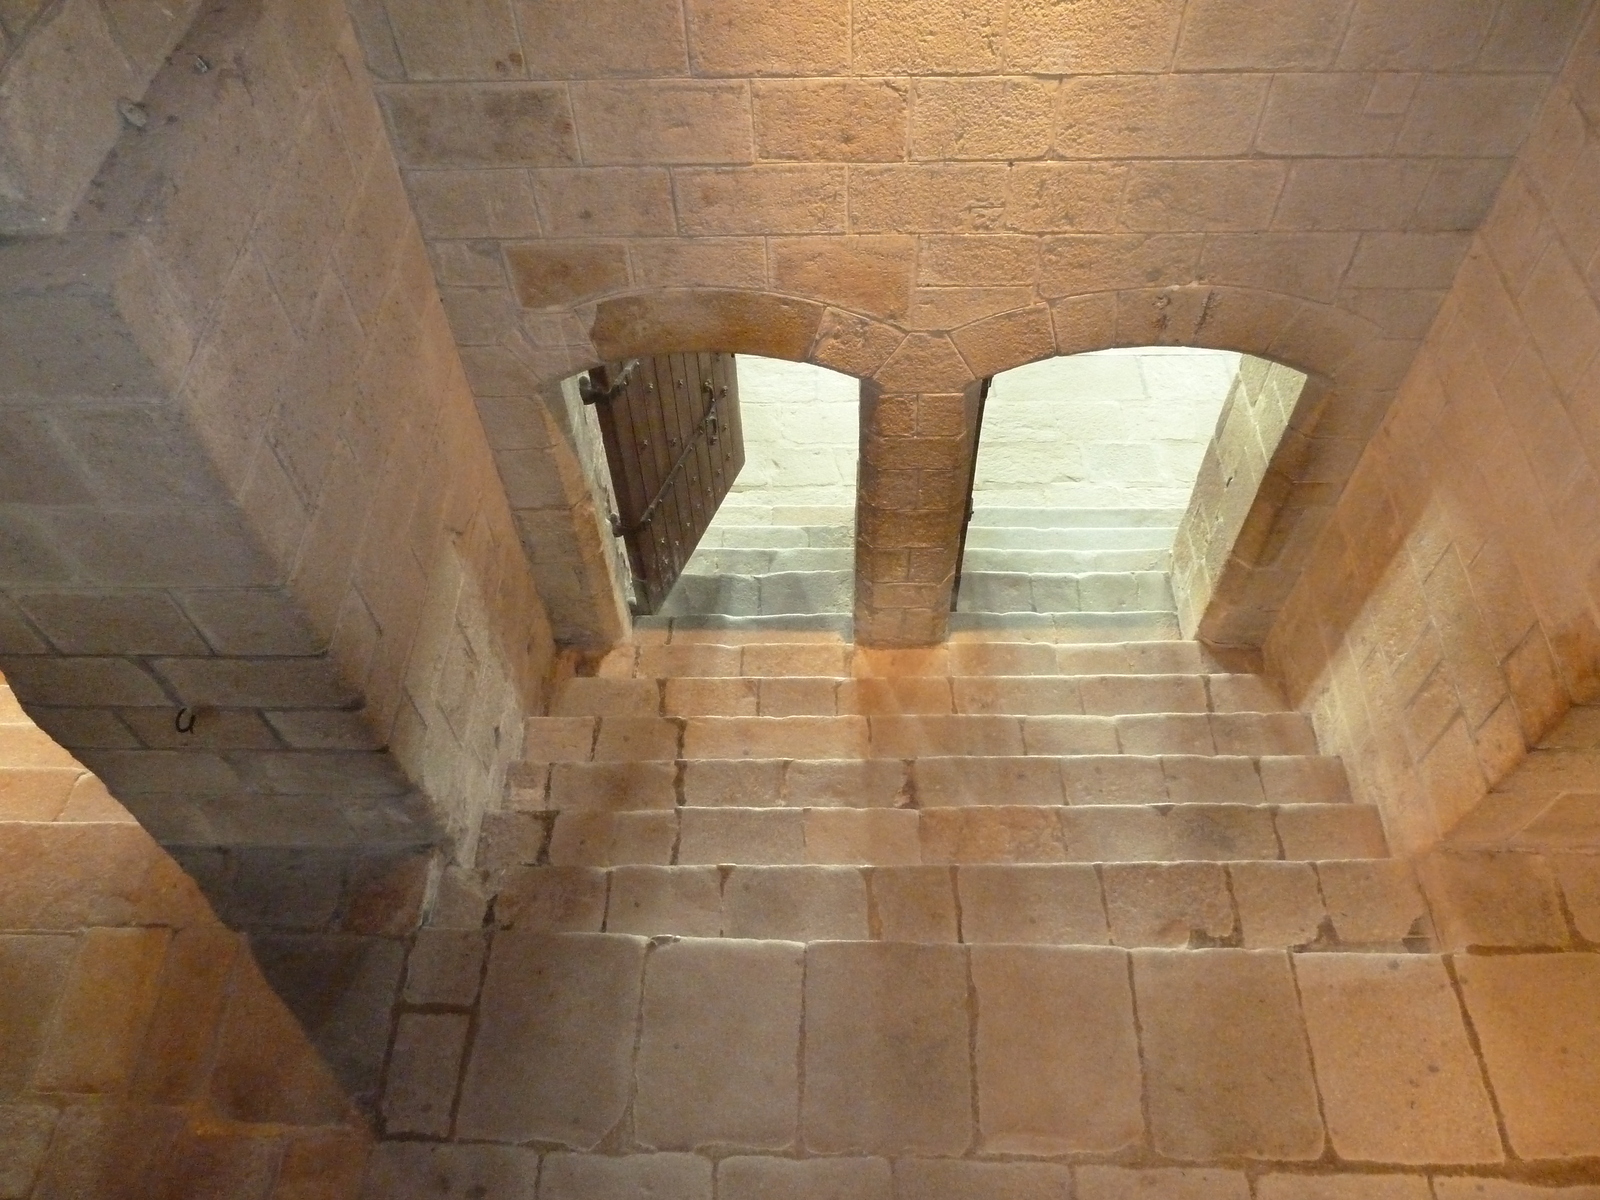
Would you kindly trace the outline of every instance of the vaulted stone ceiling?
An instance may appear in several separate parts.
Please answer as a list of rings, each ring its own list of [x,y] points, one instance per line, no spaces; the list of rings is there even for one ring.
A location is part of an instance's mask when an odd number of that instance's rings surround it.
[[[1270,555],[1253,563],[1232,604],[1249,615],[1232,633],[1248,639],[1266,627],[1295,565],[1280,555],[1310,539],[1297,514],[1324,511],[1397,385],[1572,44],[1589,0],[829,0],[490,0],[459,7],[414,0],[367,0],[351,6],[455,333],[558,627],[577,628],[593,598],[560,583],[580,555],[569,529],[580,482],[537,428],[539,389],[602,358],[695,345],[811,358],[908,394],[958,393],[972,378],[1050,353],[1164,340],[1263,353],[1307,370],[1320,385],[1293,428]],[[901,565],[863,588],[907,580],[903,534],[884,531],[877,547]],[[778,309],[733,305],[722,291],[795,300]]]

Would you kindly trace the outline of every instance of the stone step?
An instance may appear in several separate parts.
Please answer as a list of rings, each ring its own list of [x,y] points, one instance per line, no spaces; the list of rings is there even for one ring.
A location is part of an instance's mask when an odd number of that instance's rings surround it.
[[[709,759],[631,762],[522,762],[508,772],[505,807],[520,811],[665,809],[680,804],[698,807],[786,807],[923,808],[993,805],[1128,805],[1184,803],[1273,804],[1340,804],[1351,800],[1345,773],[1339,759],[1307,756],[1087,755],[1019,757],[930,756],[906,760]]]
[[[951,637],[972,632],[988,638],[1001,636],[1028,640],[1095,644],[1119,641],[1172,641],[1182,636],[1176,612],[1164,611],[1035,613],[1031,612],[1011,613],[958,611],[950,614],[948,625]]]
[[[855,540],[853,525],[818,524],[810,525],[732,524],[719,522],[710,525],[703,536],[699,547],[708,549],[725,548],[826,548],[853,547]]]
[[[989,571],[1028,574],[1074,574],[1131,571],[1169,571],[1171,564],[1170,549],[1048,550],[999,549],[969,545],[965,549],[961,566],[963,571]]]
[[[853,611],[855,578],[852,570],[780,572],[753,576],[722,574],[712,575],[682,574],[656,615],[670,617],[695,613],[715,613],[741,617],[828,613],[847,614]]]
[[[784,525],[853,527],[856,514],[855,507],[847,505],[772,505],[742,498],[739,492],[729,494],[718,510],[713,525]]]
[[[572,810],[486,814],[478,864],[486,869],[543,863],[580,866],[723,864],[760,865],[816,863],[884,866],[958,863],[1143,862],[1384,858],[1388,853],[1376,808],[1350,804],[1262,805],[1225,804],[1172,804],[1164,805],[992,805],[915,809],[822,807],[808,808],[673,807],[622,811]]]
[[[966,570],[961,576],[958,598],[959,612],[1022,613],[1175,613],[1176,606],[1168,573],[1161,571],[1131,571],[1075,575],[1063,574],[1054,575]]]
[[[448,996],[448,1018],[417,1011],[388,1071],[390,1137],[443,1111],[456,1144],[397,1139],[376,1148],[365,1195],[531,1195],[557,1200],[652,1196],[697,1199],[1014,1197],[1413,1200],[1592,1197],[1582,1153],[1593,1144],[1591,1064],[1600,1038],[1580,1020],[1548,1028],[1558,1014],[1590,1011],[1600,969],[1594,955],[1295,954],[1239,948],[1189,949],[726,938],[651,939],[622,933],[539,933],[516,928],[434,932],[410,950],[406,978]],[[1568,1167],[1508,1163],[1507,1145],[1552,1157],[1578,1146]]]
[[[968,528],[966,545],[971,548],[1030,550],[1150,550],[1171,551],[1175,532],[1170,528],[1150,527],[1033,528],[1006,526],[981,526],[974,524]],[[730,541],[724,544],[736,545],[745,543]],[[807,544],[792,542],[785,544]]]
[[[836,676],[637,678],[575,677],[561,683],[549,709],[552,716],[801,716],[922,714],[1103,715],[1193,712],[1280,712],[1287,708],[1275,685],[1260,676],[1225,674],[1107,674],[1078,676],[922,676],[864,679]]]
[[[1072,575],[1142,571],[1168,571],[1171,557],[1169,550],[1004,550],[973,547],[968,550],[962,563],[965,572],[999,572],[1030,575]],[[816,547],[810,545],[785,548],[757,547],[703,547],[697,550],[683,570],[687,575],[760,575],[778,571],[853,570],[855,554],[854,546]]]
[[[1008,635],[968,631],[940,646],[901,650],[858,647],[826,630],[801,632],[755,624],[691,630],[679,619],[659,621],[659,628],[641,630],[634,643],[618,647],[589,668],[609,677],[837,676],[842,677],[976,676],[1219,673],[1260,672],[1259,657],[1251,652],[1204,646],[1197,642],[1172,639],[1060,644]]]
[[[501,874],[495,900],[495,919],[514,929],[530,932],[607,932],[651,936],[985,944],[1078,945],[1207,949],[1234,946],[1331,951],[1427,951],[1435,944],[1427,907],[1410,865],[1394,860],[1357,860],[921,866],[720,866],[512,867]]]
[[[827,634],[834,643],[849,642],[853,634],[853,616],[848,613],[788,614],[772,616],[734,616],[717,613],[688,613],[673,615],[657,615],[634,617],[633,624],[636,640],[643,640],[639,635],[669,635],[673,641],[714,634],[717,641],[728,640],[770,642],[777,638],[792,638],[799,634]]]
[[[783,549],[765,548],[703,548],[696,551],[684,568],[684,575],[734,575],[755,576],[781,571],[853,571],[855,554],[853,546],[816,548],[807,546]]]
[[[980,528],[995,527],[1070,529],[1115,528],[1156,528],[1175,532],[1184,514],[1184,509],[1150,509],[1116,508],[1109,509],[987,506],[980,502],[975,504],[970,526]]]
[[[674,760],[707,758],[902,759],[925,755],[1044,756],[1120,754],[1149,755],[1175,754],[1269,756],[1318,754],[1310,717],[1300,712],[1233,712],[1042,716],[963,714],[783,717],[535,717],[527,721],[524,757],[533,762]]]

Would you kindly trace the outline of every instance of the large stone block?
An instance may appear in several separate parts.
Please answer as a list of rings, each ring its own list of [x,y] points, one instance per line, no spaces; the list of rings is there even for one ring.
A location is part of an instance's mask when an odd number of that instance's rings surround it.
[[[547,1200],[627,1200],[641,1196],[658,1197],[662,1200],[710,1200],[712,1193],[712,1164],[709,1159],[687,1154],[639,1154],[620,1156],[557,1154],[544,1157],[539,1177],[539,1195]]]
[[[842,167],[814,165],[780,166],[765,165],[738,169],[687,169],[676,172],[675,189],[679,226],[685,234],[842,233],[846,226],[846,170]]]
[[[524,171],[488,170],[428,170],[408,172],[406,181],[418,221],[424,233],[433,238],[537,237],[541,232],[530,176]],[[492,281],[497,285],[503,281],[502,268],[495,260]]]
[[[31,30],[8,65],[6,84],[0,95],[0,140],[7,148],[5,168],[0,178],[0,228],[9,233],[36,234],[60,229],[123,128],[116,108],[119,99],[142,94],[145,80],[116,45],[100,5],[81,0],[59,6]]]
[[[1126,956],[1115,950],[1026,946],[981,946],[971,950],[973,983],[978,1005],[976,1051],[979,1127],[982,1149],[993,1153],[1054,1154],[1078,1152],[1115,1153],[1142,1142],[1141,1073]]]
[[[940,161],[1038,159],[1048,154],[1053,141],[1056,92],[1055,83],[1029,78],[1010,77],[994,79],[918,79],[910,141],[910,158]]]
[[[669,292],[662,295],[605,301],[597,306],[592,335],[598,355],[611,362],[632,355],[696,350],[733,351],[803,362],[814,339],[824,310],[821,305],[799,300],[706,290]]]
[[[816,1200],[830,1196],[839,1200],[891,1200],[890,1165],[887,1160],[876,1158],[823,1158],[796,1160],[778,1158],[733,1156],[720,1161],[717,1170],[718,1194],[725,1200]]]
[[[679,0],[602,0],[597,4],[578,0],[517,0],[516,11],[529,75],[536,78],[578,79],[625,75],[670,76],[688,74],[687,52]],[[627,53],[619,55],[619,46],[627,46]]]
[[[1600,957],[1590,954],[1494,956],[1458,956],[1453,960],[1468,1014],[1479,1041],[1488,1078],[1502,1114],[1512,1151],[1527,1159],[1552,1159],[1596,1154],[1600,1133],[1587,1117],[1600,1102],[1600,1018],[1595,1013],[1600,1004]]]
[[[965,5],[943,0],[930,4],[903,0],[866,0],[852,8],[852,67],[857,72],[879,74],[948,73],[994,72],[1001,64],[1000,37],[1004,24],[1004,4],[999,0],[983,0]]]
[[[958,947],[839,943],[812,946],[807,952],[802,1130],[805,1146],[819,1152],[917,1153],[960,1154],[972,1137],[965,950]]]
[[[944,233],[1002,229],[1006,205],[1008,168],[998,163],[936,164],[911,163],[897,165],[852,167],[850,173],[850,228],[857,232],[921,232]]]
[[[1115,20],[1106,20],[1104,12],[1089,6],[1057,4],[1047,0],[1021,0],[1008,6],[1004,59],[1007,70],[1051,75],[1062,74],[1086,75],[1160,71],[1171,67],[1173,45],[1185,9],[1181,0],[1140,0],[1120,7]]]
[[[909,307],[912,269],[915,253],[914,239],[892,234],[846,237],[770,238],[769,243],[772,285],[780,291],[795,293],[888,320],[902,318]]]
[[[629,281],[626,253],[622,246],[607,242],[525,242],[505,246],[505,255],[508,271],[519,302],[526,308],[557,308],[610,292],[625,290]]]
[[[549,169],[533,172],[533,182],[545,236],[555,238],[662,235],[676,232],[671,185],[667,171],[659,168],[604,168],[577,170]]]
[[[480,6],[467,12],[449,14],[456,20],[443,19],[445,14],[424,0],[386,0],[384,8],[408,80],[484,79],[520,75],[523,56],[511,5],[504,2]]]
[[[642,939],[605,935],[544,935],[509,932],[495,938],[480,1004],[479,1027],[463,1081],[457,1124],[460,1137],[519,1142],[538,1139],[592,1150],[622,1115],[627,1099],[646,942]]]
[[[369,1163],[362,1197],[366,1200],[467,1200],[471,1197],[498,1200],[532,1200],[540,1170],[541,1157],[537,1150],[495,1145],[464,1145],[403,1141],[379,1142]]]
[[[1297,957],[1295,967],[1330,1137],[1341,1160],[1420,1164],[1496,1162],[1503,1157],[1493,1112],[1450,979],[1441,960],[1431,956],[1392,958],[1364,955],[1310,955]],[[1404,1012],[1403,1023],[1384,1016]]]
[[[1312,69],[1329,67],[1338,53],[1353,0],[1342,0],[1333,4],[1294,2],[1276,4],[1272,22],[1257,22],[1250,19],[1258,11],[1236,0],[1206,0],[1188,7],[1182,34],[1178,41],[1175,65],[1180,69]]]
[[[908,90],[900,80],[835,80],[759,81],[752,86],[757,158],[820,162],[870,162],[899,161],[906,155]]]
[[[691,55],[697,75],[845,75],[850,63],[850,7],[847,0],[828,0],[774,9],[752,7],[741,0],[689,0],[686,7]]]
[[[1216,949],[1199,955],[1185,951],[1135,951],[1134,978],[1146,1068],[1153,1141],[1159,1152],[1179,1160],[1204,1161],[1223,1156],[1286,1160],[1315,1160],[1323,1151],[1323,1133],[1307,1042],[1286,954]]]
[[[577,165],[579,155],[577,135],[565,88],[553,85],[527,84],[443,84],[386,87],[380,95],[400,164],[409,167],[513,167]]]
[[[753,159],[753,135],[749,84],[745,82],[684,82],[662,81],[645,83],[586,83],[573,87],[573,104],[586,162],[594,165],[640,163],[744,163]]]
[[[703,1145],[782,1149],[794,1140],[798,1118],[802,948],[796,944],[711,940],[689,940],[655,948],[646,967],[635,1104],[636,1137],[656,1149],[688,1149]]]
[[[1249,150],[1267,91],[1268,76],[1225,74],[1171,74],[1080,77],[1062,83],[1055,152],[1069,158],[1100,158],[1206,156],[1241,156]]]

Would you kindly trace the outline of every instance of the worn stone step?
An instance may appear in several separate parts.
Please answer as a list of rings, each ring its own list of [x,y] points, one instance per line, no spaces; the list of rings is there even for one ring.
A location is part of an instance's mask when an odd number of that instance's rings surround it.
[[[607,676],[682,677],[853,675],[859,677],[894,677],[940,675],[1038,675],[1224,673],[1260,672],[1259,656],[1249,652],[1208,647],[1175,638],[1069,643],[978,631],[955,634],[946,645],[903,650],[857,647],[830,630],[797,631],[754,622],[702,629],[689,628],[682,620],[660,622],[657,628],[638,629],[653,617],[636,622],[636,642],[619,647],[586,668]]]
[[[848,614],[853,610],[854,574],[850,570],[780,572],[751,576],[725,574],[681,576],[655,615],[669,617],[698,613],[715,613],[739,617],[826,613]]]
[[[638,678],[577,677],[562,682],[549,710],[553,716],[780,716],[929,714],[1092,715],[1193,712],[1277,712],[1287,707],[1273,683],[1256,675],[1138,674],[1071,676],[922,676],[858,679],[841,676]]]
[[[1169,574],[1163,571],[1130,571],[1076,575],[966,570],[961,576],[957,611],[1008,613],[1124,613],[1176,612]]]
[[[1123,641],[1169,641],[1181,637],[1181,629],[1176,613],[1168,611],[1033,613],[1001,613],[958,611],[950,614],[948,625],[952,639],[969,632],[988,637],[1004,636],[1030,640],[1094,644]]]
[[[1171,551],[1175,531],[1161,527],[1120,527],[1042,528],[1006,526],[982,526],[975,524],[968,528],[966,545],[972,548],[1030,550],[1150,550]],[[734,545],[743,543],[728,541],[722,544]],[[801,541],[786,544],[807,544]]]
[[[989,506],[979,503],[974,506],[971,527],[1070,528],[1156,528],[1173,531],[1178,528],[1185,510],[1173,509],[1026,507]]]
[[[780,525],[853,527],[856,511],[852,505],[777,505],[765,504],[744,498],[748,495],[735,492],[724,499],[712,527],[727,525]]]
[[[1143,571],[1169,571],[1171,566],[1170,549],[1038,550],[985,548],[968,544],[961,565],[963,571],[993,571],[1029,574],[1077,574],[1093,572]]]
[[[507,774],[506,807],[522,811],[666,809],[679,804],[702,807],[943,807],[977,805],[1128,805],[1178,803],[1281,804],[1334,804],[1350,802],[1347,780],[1338,758],[1302,757],[1084,755],[1021,757],[928,756],[909,760],[703,759],[678,761],[519,763]]]
[[[911,758],[930,754],[988,756],[1130,754],[1314,755],[1318,753],[1310,718],[1302,713],[1233,712],[1047,716],[1014,716],[987,714],[755,717],[535,717],[527,721],[524,757],[530,761],[623,761],[716,758]]]
[[[763,548],[703,548],[696,551],[684,568],[684,575],[761,575],[781,571],[852,571],[854,566],[854,548],[849,546],[820,548],[807,546],[783,549]]]
[[[667,806],[651,810],[608,811],[589,809],[531,813],[504,811],[486,815],[478,863],[488,869],[545,862],[555,865],[801,864],[901,865],[967,863],[1215,861],[1386,857],[1387,851],[1377,810],[1353,804],[1263,805],[1229,804],[1169,804],[1165,805],[994,805],[929,808],[764,808]]]
[[[1511,1146],[1592,1146],[1592,1082],[1584,1070],[1600,1053],[1600,1031],[1556,1014],[1592,1012],[1600,956],[1283,953],[1282,949],[1189,949],[723,937],[651,938],[625,933],[543,933],[514,928],[432,932],[409,950],[406,979],[429,983],[428,964],[451,963],[450,1022],[419,1013],[390,1070],[442,1058],[450,1068],[429,1107],[451,1113],[454,1144],[398,1140],[378,1147],[365,1195],[419,1195],[418,1181],[442,1180],[452,1195],[529,1195],[534,1178],[544,1200],[653,1196],[698,1200],[776,1200],[781,1197],[1032,1197],[1310,1200],[1314,1197],[1579,1200],[1594,1193],[1583,1170],[1535,1174],[1509,1157],[1501,1128],[1551,1134]],[[441,1053],[421,1045],[424,1030],[466,1023],[472,1032]],[[1530,1071],[1547,1062],[1557,1092],[1529,1087]],[[495,1189],[451,1186],[459,1180],[488,1180]]]
[[[782,525],[768,524],[738,524],[718,522],[707,528],[700,544],[701,548],[769,548],[773,549],[806,547],[821,548],[853,547],[855,538],[853,525],[843,524]]]
[[[725,634],[729,637],[762,641],[792,636],[798,633],[827,633],[837,642],[848,642],[853,636],[853,616],[847,613],[793,614],[758,616],[738,616],[716,613],[686,613],[674,615],[655,615],[633,618],[634,635],[669,634],[675,641],[680,634],[703,636],[707,634]]]
[[[874,940],[922,943],[1093,945],[1206,949],[1235,946],[1336,951],[1426,951],[1435,941],[1426,903],[1409,864],[1393,860],[1357,860],[921,866],[721,866],[513,867],[499,875],[494,916],[507,927],[530,932],[606,932],[656,936],[747,938],[795,941]]]
[[[453,1195],[492,1194],[455,1181],[487,1180],[502,1193],[568,1200],[647,1196],[733,1200],[812,1197],[913,1198],[1032,1197],[1310,1200],[1317,1197],[1582,1200],[1593,1193],[1583,1170],[1535,1174],[1509,1157],[1501,1129],[1556,1131],[1533,1147],[1593,1144],[1586,1065],[1600,1055],[1600,1033],[1582,1021],[1549,1023],[1560,1012],[1587,1014],[1600,981],[1600,956],[1297,953],[1236,947],[1205,949],[734,937],[660,938],[620,933],[547,933],[519,927],[430,931],[409,949],[406,978],[442,988],[450,1021],[419,1012],[389,1077],[415,1060],[448,1062],[428,1109],[451,1113],[454,1144],[398,1139],[377,1147],[365,1195],[418,1195],[418,1181],[441,1180]],[[472,1033],[441,1054],[422,1046],[423,1030],[467,1023]],[[1550,1061],[1558,1092],[1529,1088],[1530,1070]]]

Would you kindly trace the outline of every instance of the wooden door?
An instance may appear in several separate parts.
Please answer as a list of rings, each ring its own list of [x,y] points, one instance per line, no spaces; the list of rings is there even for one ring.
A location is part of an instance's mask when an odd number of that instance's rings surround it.
[[[635,612],[641,616],[659,609],[745,462],[733,354],[687,353],[636,359],[623,364],[593,369],[579,383],[584,401],[597,407],[618,512],[612,516],[612,532],[624,540],[635,578]]]

